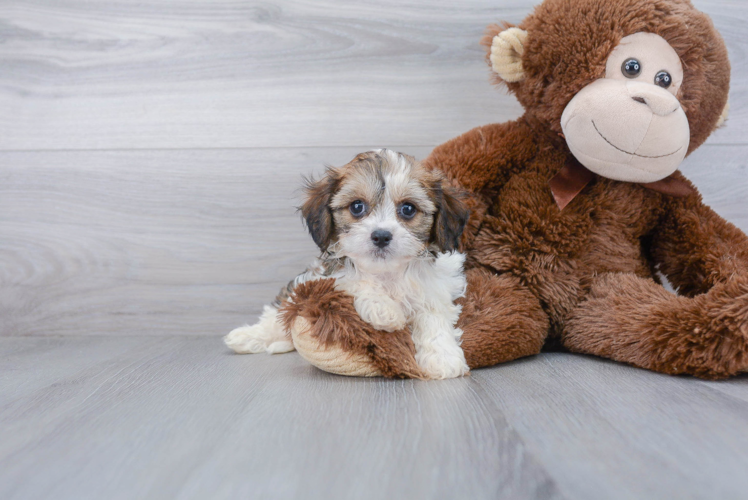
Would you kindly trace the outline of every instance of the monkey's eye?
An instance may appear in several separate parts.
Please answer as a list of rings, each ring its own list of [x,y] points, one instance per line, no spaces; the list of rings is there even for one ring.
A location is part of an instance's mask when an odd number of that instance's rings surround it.
[[[357,200],[352,202],[349,208],[351,214],[355,217],[360,217],[364,215],[366,211],[366,203],[361,200]]]
[[[641,74],[642,70],[642,65],[638,60],[634,58],[630,58],[625,61],[622,66],[622,73],[628,78],[635,78]]]
[[[655,77],[654,84],[666,89],[670,87],[672,83],[672,78],[670,74],[666,71],[660,71]]]
[[[407,219],[412,219],[416,214],[417,210],[413,204],[409,203],[404,203],[398,208],[398,213],[402,218]]]

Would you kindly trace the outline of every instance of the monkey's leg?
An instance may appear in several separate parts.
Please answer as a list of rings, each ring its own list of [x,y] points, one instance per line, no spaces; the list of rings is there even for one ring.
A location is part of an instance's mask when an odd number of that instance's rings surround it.
[[[463,330],[461,345],[468,365],[471,369],[489,366],[540,353],[549,330],[549,320],[536,297],[520,283],[517,278],[507,275],[496,275],[484,269],[473,269],[467,272],[468,283],[466,296],[458,301],[463,307],[457,326]]]
[[[408,331],[382,332],[362,321],[356,312],[351,297],[334,288],[334,279],[304,283],[295,290],[291,301],[285,303],[281,310],[286,327],[290,330],[299,318],[304,318],[311,327],[301,336],[309,342],[295,346],[305,358],[323,370],[344,374],[357,373],[377,374],[392,377],[424,377],[415,360],[415,348]],[[539,353],[549,330],[549,322],[538,301],[516,278],[507,275],[497,276],[486,270],[475,269],[467,272],[468,286],[466,296],[458,301],[464,308],[456,326],[462,329],[461,345],[470,368],[485,367]],[[330,362],[327,353],[335,353],[334,362]],[[350,368],[350,363],[357,363],[362,366]],[[346,367],[334,366],[336,361]]]
[[[344,375],[367,376],[381,376],[397,378],[425,378],[415,359],[415,347],[409,330],[405,328],[390,332],[378,330],[360,318],[354,306],[354,298],[342,291],[336,289],[334,278],[301,283],[293,292],[289,301],[283,303],[280,312],[285,329],[292,332],[294,345],[300,354],[312,364],[325,371]]]
[[[563,344],[572,351],[597,355],[667,374],[687,374],[710,379],[724,378],[748,369],[748,276],[739,276],[714,286],[710,291],[692,298],[674,295],[652,281],[629,274],[606,274],[597,278],[587,299],[574,310],[566,326],[562,340]]]

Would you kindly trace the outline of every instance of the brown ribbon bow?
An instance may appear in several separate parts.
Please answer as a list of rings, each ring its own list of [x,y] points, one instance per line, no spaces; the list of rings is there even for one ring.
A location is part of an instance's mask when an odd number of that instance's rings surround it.
[[[597,175],[585,167],[571,156],[562,169],[549,182],[555,200],[560,210],[564,209]],[[688,196],[696,191],[684,180],[673,175],[664,179],[651,183],[640,184],[647,188],[666,195],[678,197]]]

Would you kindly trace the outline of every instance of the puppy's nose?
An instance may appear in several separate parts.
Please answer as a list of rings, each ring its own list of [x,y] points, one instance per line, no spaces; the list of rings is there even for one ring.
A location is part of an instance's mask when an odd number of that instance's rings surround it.
[[[380,248],[384,248],[389,245],[392,239],[392,233],[388,231],[384,230],[376,230],[371,234],[371,238],[375,245]]]

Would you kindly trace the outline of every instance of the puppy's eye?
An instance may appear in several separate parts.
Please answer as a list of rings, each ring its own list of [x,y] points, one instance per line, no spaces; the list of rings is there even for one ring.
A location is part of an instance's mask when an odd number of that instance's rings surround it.
[[[642,65],[638,60],[634,58],[630,58],[625,61],[622,66],[622,71],[623,75],[627,77],[632,79],[637,77],[641,74],[642,70]]]
[[[360,200],[356,200],[349,206],[349,210],[354,217],[360,217],[364,215],[366,211],[366,204]]]
[[[666,89],[670,87],[672,83],[672,78],[670,74],[666,71],[659,71],[655,77],[655,84],[661,87]]]
[[[405,219],[411,219],[416,215],[417,210],[413,204],[409,203],[404,203],[399,207],[398,212],[401,217]]]

